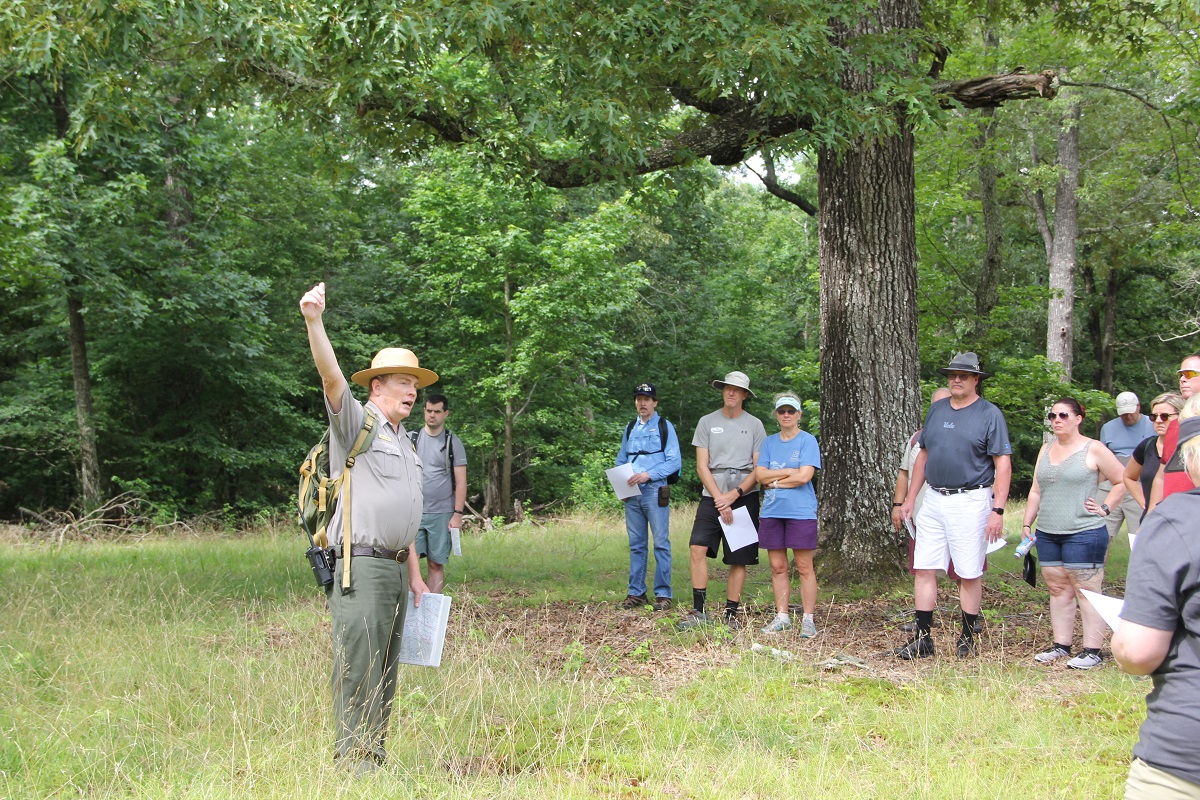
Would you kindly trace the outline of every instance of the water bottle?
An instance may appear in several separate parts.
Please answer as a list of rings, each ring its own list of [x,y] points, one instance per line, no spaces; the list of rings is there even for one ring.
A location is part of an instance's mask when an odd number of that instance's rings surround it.
[[[1015,551],[1015,556],[1018,558],[1023,558],[1030,550],[1036,542],[1036,537],[1025,539],[1019,544]]]

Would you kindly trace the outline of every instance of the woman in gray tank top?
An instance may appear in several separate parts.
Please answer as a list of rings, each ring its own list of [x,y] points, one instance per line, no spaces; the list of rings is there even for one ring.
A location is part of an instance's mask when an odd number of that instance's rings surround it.
[[[1039,453],[1024,518],[1023,538],[1035,538],[1038,555],[1042,562],[1042,574],[1050,593],[1050,613],[1053,637],[1052,647],[1034,657],[1038,662],[1047,664],[1071,656],[1077,604],[1083,627],[1083,651],[1066,663],[1073,669],[1090,669],[1101,664],[1100,649],[1104,640],[1105,622],[1077,590],[1101,591],[1109,537],[1103,518],[1124,497],[1123,468],[1117,457],[1100,442],[1085,436],[1078,430],[1086,412],[1072,397],[1056,400],[1047,416],[1055,437]],[[1113,487],[1100,505],[1091,498],[1101,478],[1112,481]],[[1031,527],[1036,518],[1036,537]]]

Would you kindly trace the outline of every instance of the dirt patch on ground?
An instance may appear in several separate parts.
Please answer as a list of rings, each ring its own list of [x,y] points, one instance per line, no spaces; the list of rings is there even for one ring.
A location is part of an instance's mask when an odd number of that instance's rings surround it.
[[[897,660],[892,651],[911,637],[900,626],[912,618],[912,611],[890,599],[833,602],[818,607],[815,618],[820,633],[814,639],[800,639],[798,627],[780,634],[762,634],[759,629],[771,620],[774,608],[750,606],[742,610],[743,629],[734,633],[721,624],[694,632],[679,632],[675,626],[684,617],[685,608],[656,613],[648,609],[622,610],[610,604],[556,602],[530,607],[514,605],[514,596],[458,593],[447,650],[490,644],[521,647],[524,657],[542,669],[598,677],[626,676],[649,681],[662,689],[684,684],[701,671],[729,664],[755,644],[782,651],[774,656],[853,674],[861,672],[904,684],[920,665],[956,661],[955,646],[961,625],[954,585],[943,582],[933,634],[939,657],[913,663]],[[984,588],[985,619],[978,656],[969,663],[1006,663],[1035,665],[1031,657],[1051,643],[1048,608],[1024,588],[1009,581],[990,579]],[[1057,665],[1045,669],[1061,672],[1066,667]]]

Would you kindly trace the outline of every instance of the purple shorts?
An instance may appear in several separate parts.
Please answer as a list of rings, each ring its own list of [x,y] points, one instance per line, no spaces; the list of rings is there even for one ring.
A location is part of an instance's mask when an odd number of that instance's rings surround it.
[[[818,535],[817,521],[812,519],[763,518],[759,522],[759,547],[768,550],[782,550],[786,549],[805,550],[816,550]]]

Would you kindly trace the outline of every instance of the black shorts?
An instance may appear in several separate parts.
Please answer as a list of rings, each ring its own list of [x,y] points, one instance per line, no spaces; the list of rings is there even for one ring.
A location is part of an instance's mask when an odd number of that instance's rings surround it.
[[[690,545],[707,547],[707,558],[716,558],[718,545],[724,550],[723,564],[732,565],[757,565],[759,561],[759,548],[757,544],[750,545],[731,552],[724,537],[720,522],[720,515],[715,506],[713,498],[702,495],[696,514],[689,543]],[[732,504],[732,508],[746,507],[757,530],[759,523],[760,493],[756,491],[745,495]]]

